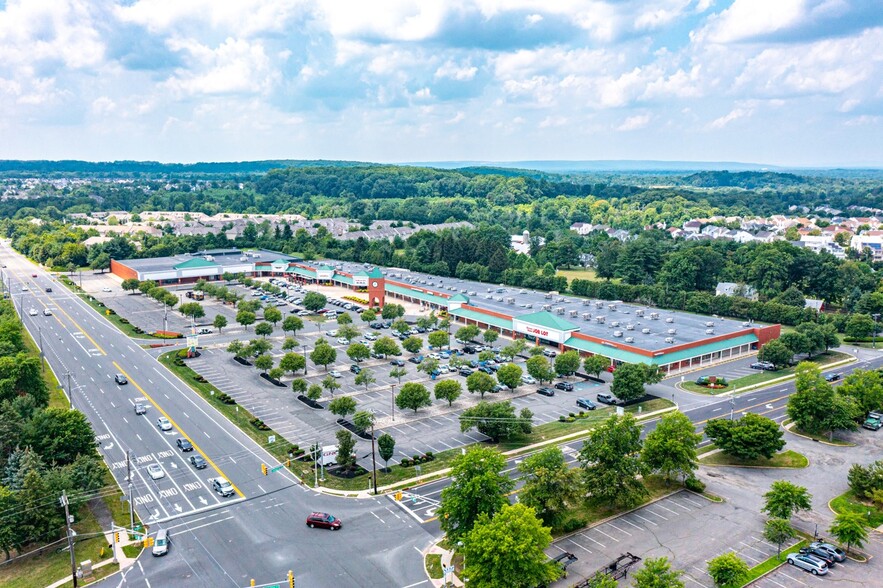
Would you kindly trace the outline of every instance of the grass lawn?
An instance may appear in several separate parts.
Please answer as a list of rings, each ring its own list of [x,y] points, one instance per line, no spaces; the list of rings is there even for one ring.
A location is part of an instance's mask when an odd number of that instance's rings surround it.
[[[556,276],[561,276],[566,277],[569,281],[574,279],[593,280],[597,280],[597,275],[595,271],[596,270],[581,268],[580,269],[558,270],[556,272]]]
[[[49,366],[48,361],[44,359],[43,363],[44,367],[42,377],[49,393],[49,408],[69,408],[70,405],[61,386]],[[31,337],[27,330],[22,329],[25,345],[29,352],[38,357],[39,355],[39,349],[37,345]]]
[[[807,467],[809,464],[808,459],[803,455],[792,450],[788,450],[783,452],[775,454],[770,460],[762,457],[754,460],[745,460],[734,457],[722,452],[709,455],[701,459],[700,463],[708,465],[742,466],[798,469]]]
[[[836,514],[840,514],[846,512],[852,512],[861,514],[867,516],[869,526],[876,528],[883,524],[883,511],[871,502],[860,499],[850,490],[832,500],[830,506]],[[870,511],[870,516],[867,515]]]
[[[443,579],[443,572],[441,562],[441,554],[428,554],[425,558],[425,567],[430,578],[435,579]]]
[[[781,552],[780,556],[773,556],[749,569],[748,575],[737,586],[744,586],[785,563],[787,555],[798,552],[800,548],[804,547],[808,543],[804,540],[803,540]]]
[[[835,437],[823,434],[818,434],[808,433],[799,429],[795,425],[789,429],[785,429],[795,434],[807,437],[817,441],[839,446],[850,447],[855,446],[855,443],[838,439]],[[782,422],[783,427],[791,423],[791,419],[787,419]]]

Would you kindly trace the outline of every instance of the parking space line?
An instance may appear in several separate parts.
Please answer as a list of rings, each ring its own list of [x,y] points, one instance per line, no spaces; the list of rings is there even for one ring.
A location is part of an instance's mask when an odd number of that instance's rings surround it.
[[[804,586],[808,585],[807,584],[789,575],[783,571],[780,570],[779,574],[780,573],[784,576]]]
[[[691,580],[700,586],[704,588],[709,588],[704,584],[703,584],[688,574],[684,574],[684,578]]]
[[[656,503],[655,507],[656,506],[673,514],[677,515],[677,513],[676,512],[672,510],[667,508],[660,503]]]
[[[742,552],[736,550],[730,547],[730,551],[740,557],[747,559],[756,564],[760,563],[761,560],[756,559]]]
[[[620,532],[626,534],[624,535],[633,536],[628,532],[616,526],[611,522],[609,522],[606,524],[614,528]]]
[[[638,513],[632,513],[633,515],[642,520],[646,522],[655,526],[658,526],[658,524],[637,514]]]
[[[617,520],[619,520],[626,523],[639,530],[643,530],[640,526],[636,525],[623,517],[622,517]]]
[[[776,581],[769,577],[765,578],[765,579],[781,587],[782,588],[787,588],[786,586]]]
[[[593,530],[611,539],[616,542],[619,542],[619,540],[605,533],[598,528],[594,528]]]
[[[676,501],[674,499],[669,502],[676,506],[683,509],[688,512],[692,512],[692,509],[691,509],[680,504]]]
[[[763,551],[753,546],[740,541],[740,544],[759,553],[763,555],[768,555]]]
[[[701,504],[690,499],[684,496],[680,496],[679,498],[697,507],[701,507],[702,505]]]
[[[668,521],[669,519],[664,516],[653,511],[648,508],[647,507],[646,511],[664,520]]]
[[[567,541],[574,546],[585,551],[590,554],[594,553],[593,552],[578,543],[575,542],[569,539]]]
[[[595,543],[603,549],[607,549],[605,545],[592,538],[585,533],[581,533],[578,535],[584,537],[587,539]]]

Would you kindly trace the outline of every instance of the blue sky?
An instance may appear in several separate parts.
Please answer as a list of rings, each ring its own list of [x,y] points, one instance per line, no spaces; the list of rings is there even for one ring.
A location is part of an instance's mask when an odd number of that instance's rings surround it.
[[[873,0],[0,0],[0,158],[186,161],[325,158],[391,162],[459,160],[632,159],[758,162],[783,165],[883,165],[883,9]]]

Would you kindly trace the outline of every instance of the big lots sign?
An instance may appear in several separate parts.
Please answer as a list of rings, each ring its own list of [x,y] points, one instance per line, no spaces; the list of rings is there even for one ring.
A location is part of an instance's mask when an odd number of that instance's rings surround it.
[[[543,337],[548,337],[550,331],[528,326],[525,327],[526,332],[532,334],[537,335]]]

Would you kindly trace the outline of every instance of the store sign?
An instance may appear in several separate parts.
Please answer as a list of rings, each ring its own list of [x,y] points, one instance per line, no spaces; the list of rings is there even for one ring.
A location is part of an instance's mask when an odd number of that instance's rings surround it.
[[[548,337],[550,331],[534,328],[535,327],[526,326],[525,328],[526,332],[532,334],[537,335],[543,337]]]

